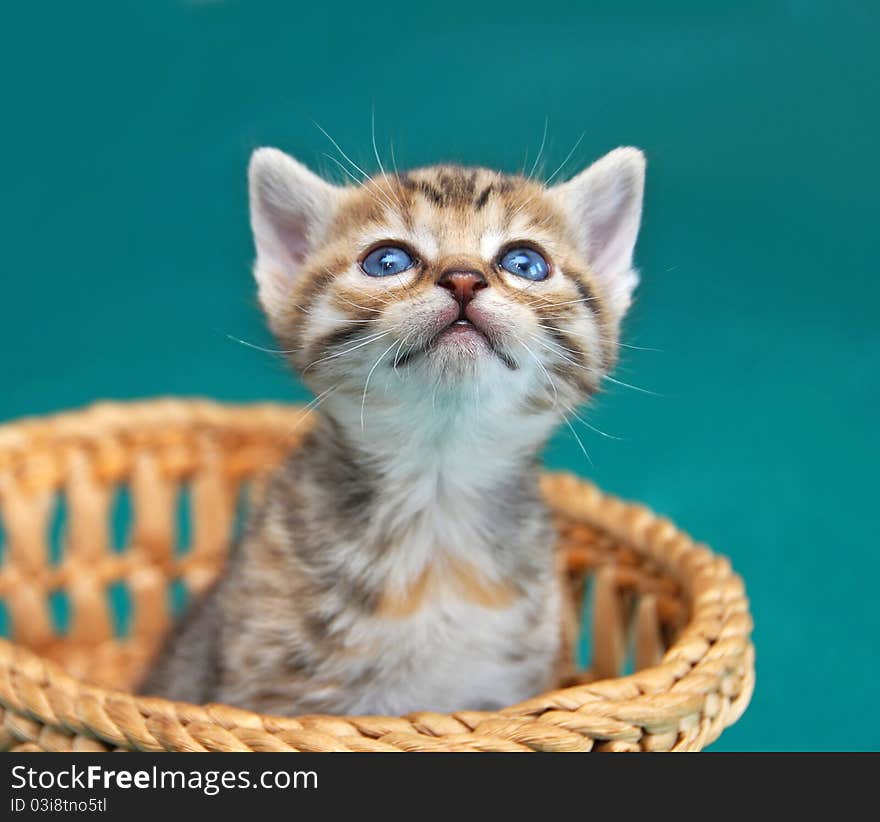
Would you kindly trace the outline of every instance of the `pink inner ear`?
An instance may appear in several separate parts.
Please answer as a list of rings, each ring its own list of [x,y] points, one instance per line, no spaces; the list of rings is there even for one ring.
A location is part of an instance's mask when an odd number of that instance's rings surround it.
[[[591,265],[597,272],[610,275],[624,272],[632,265],[632,255],[638,224],[638,216],[632,213],[631,200],[620,199],[615,203],[611,204],[605,209],[597,209],[597,214],[590,209],[591,217],[588,227],[588,246],[590,251]]]
[[[262,203],[253,211],[253,230],[259,258],[284,274],[288,279],[292,278],[308,253],[308,236],[309,224],[305,214],[298,212],[282,212],[271,205]]]
[[[291,263],[298,265],[302,263],[308,251],[307,235],[308,231],[308,224],[302,215],[295,215],[288,214],[281,216],[277,216],[273,224],[276,236],[276,240],[282,252],[287,255]]]

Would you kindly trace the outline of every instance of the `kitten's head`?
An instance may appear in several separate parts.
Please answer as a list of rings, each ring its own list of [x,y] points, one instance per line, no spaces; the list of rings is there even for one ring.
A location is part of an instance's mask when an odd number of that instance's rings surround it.
[[[257,251],[255,270],[260,299],[272,329],[297,372],[316,393],[334,396],[335,410],[356,409],[362,425],[375,414],[403,412],[427,398],[454,407],[478,402],[510,415],[529,414],[559,419],[593,393],[615,360],[619,325],[637,281],[631,259],[640,221],[645,162],[641,151],[620,147],[567,182],[549,187],[535,180],[477,168],[437,166],[399,174],[380,174],[357,186],[332,186],[277,149],[258,149],[250,164],[251,216]]]

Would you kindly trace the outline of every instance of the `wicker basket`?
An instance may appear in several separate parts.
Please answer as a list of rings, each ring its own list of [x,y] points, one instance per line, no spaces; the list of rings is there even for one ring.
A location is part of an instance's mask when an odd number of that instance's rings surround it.
[[[590,601],[591,632],[590,667],[575,684],[497,712],[418,713],[403,717],[264,716],[221,705],[197,706],[128,694],[169,624],[173,594],[202,591],[218,572],[241,513],[242,490],[258,495],[262,478],[301,437],[310,420],[300,408],[269,405],[232,407],[201,401],[168,400],[129,404],[103,404],[87,410],[0,426],[0,596],[12,641],[0,640],[0,746],[14,750],[359,751],[491,751],[700,750],[739,717],[749,702],[754,680],[751,621],[742,583],[728,563],[641,506],[624,503],[569,475],[544,475],[542,486],[553,511],[573,596]],[[636,674],[620,676],[628,658]],[[128,612],[127,625],[120,625],[119,612]]]

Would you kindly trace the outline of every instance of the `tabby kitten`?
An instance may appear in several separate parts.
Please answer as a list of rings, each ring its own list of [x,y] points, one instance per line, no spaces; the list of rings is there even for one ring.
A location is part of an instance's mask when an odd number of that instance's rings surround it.
[[[248,171],[258,290],[268,322],[295,371],[320,399],[320,420],[271,481],[221,579],[170,638],[142,691],[196,703],[218,701],[266,713],[400,714],[416,710],[493,709],[525,699],[550,685],[560,648],[561,594],[554,562],[554,537],[538,487],[538,453],[556,426],[594,393],[615,361],[619,325],[638,279],[631,262],[641,214],[645,158],[636,148],[618,148],[569,181],[553,186],[480,168],[441,166],[369,178],[355,188],[331,185],[279,150],[256,150]]]

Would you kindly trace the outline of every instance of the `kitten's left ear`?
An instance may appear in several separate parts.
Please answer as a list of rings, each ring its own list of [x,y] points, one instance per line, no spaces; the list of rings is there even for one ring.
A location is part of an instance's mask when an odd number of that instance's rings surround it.
[[[625,147],[613,150],[572,179],[550,189],[562,207],[574,232],[577,244],[594,272],[615,316],[621,318],[630,304],[632,293],[638,282],[638,275],[632,268],[634,248],[641,220],[645,170],[645,155],[637,148]]]
[[[248,170],[251,222],[257,253],[254,271],[261,303],[270,316],[283,307],[286,296],[306,257],[323,238],[336,209],[342,190],[326,182],[297,161],[277,149],[261,148],[253,153]]]

